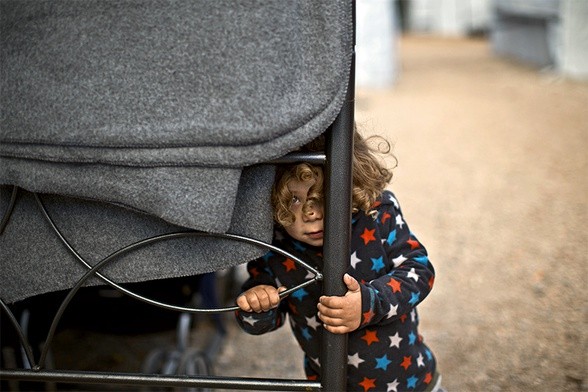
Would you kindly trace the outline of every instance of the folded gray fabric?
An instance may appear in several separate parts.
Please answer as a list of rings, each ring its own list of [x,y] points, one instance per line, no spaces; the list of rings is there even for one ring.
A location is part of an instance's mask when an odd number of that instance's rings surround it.
[[[284,2],[280,0],[258,1],[215,0],[143,1],[95,0],[77,1],[5,0],[0,3],[0,65],[2,92],[0,96],[0,156],[4,157],[0,174],[0,184],[15,184],[34,191],[52,192],[57,182],[62,194],[120,203],[149,213],[160,214],[144,196],[152,192],[152,182],[143,179],[163,175],[170,195],[156,194],[170,216],[185,213],[185,219],[171,222],[205,230],[219,230],[194,221],[193,199],[177,196],[189,192],[182,177],[190,170],[170,169],[181,167],[239,168],[283,155],[321,134],[334,120],[344,100],[352,54],[351,3],[336,0]],[[201,201],[208,206],[215,204],[216,195],[236,190],[238,178],[234,171],[210,172],[208,176],[195,169],[200,184],[209,181]],[[110,169],[105,165],[141,168],[136,170]],[[219,214],[213,220],[227,221],[226,214]],[[29,176],[35,171],[44,172],[33,180]],[[221,177],[227,184],[214,189]]]
[[[14,209],[8,219],[8,223],[0,237],[0,298],[8,303],[40,294],[71,288],[88,270],[63,244],[44,217],[32,193],[20,189]],[[183,227],[173,225],[160,218],[108,203],[41,193],[40,198],[57,227],[72,246],[89,264],[93,265],[121,248],[157,235],[190,231]],[[187,276],[224,269],[263,255],[268,250],[261,247],[215,237],[196,237],[190,236],[157,242],[128,253],[114,260],[102,270],[109,278],[119,283]],[[273,166],[261,166],[244,170],[238,192],[242,202],[236,203],[227,232],[257,239],[266,243],[271,242],[272,222],[268,190],[273,183]],[[2,186],[0,190],[0,213],[5,214],[11,197],[12,187]],[[101,280],[91,279],[89,285],[104,284]]]

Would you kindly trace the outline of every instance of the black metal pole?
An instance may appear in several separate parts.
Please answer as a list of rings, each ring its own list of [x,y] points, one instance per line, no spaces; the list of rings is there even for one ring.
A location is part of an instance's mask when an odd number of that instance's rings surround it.
[[[327,139],[327,160],[326,167],[325,240],[323,248],[324,258],[323,278],[324,282],[323,291],[325,295],[345,295],[346,289],[343,280],[343,276],[347,270],[350,258],[351,206],[352,162],[354,119],[354,65],[352,65],[350,79],[345,103],[340,113],[334,123]],[[321,351],[322,384],[324,391],[346,391],[347,349],[347,335],[333,334],[325,331],[322,342]]]
[[[121,385],[184,388],[217,388],[242,390],[295,391],[320,391],[320,383],[305,380],[267,379],[236,377],[190,376],[180,375],[174,376],[151,374],[135,374],[76,371],[43,370],[39,371],[6,369],[8,370],[0,370],[0,379],[5,380],[16,380],[34,382],[52,382],[76,384]]]

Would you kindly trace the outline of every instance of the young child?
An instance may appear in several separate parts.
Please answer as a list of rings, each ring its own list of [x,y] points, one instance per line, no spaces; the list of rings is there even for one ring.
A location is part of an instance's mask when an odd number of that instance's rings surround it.
[[[425,249],[411,232],[402,214],[397,200],[391,192],[384,189],[391,179],[392,173],[378,159],[379,148],[373,148],[356,131],[354,137],[353,167],[351,260],[347,261],[349,267],[343,279],[348,289],[344,296],[321,296],[322,288],[320,282],[300,289],[280,301],[279,292],[307,280],[307,270],[281,255],[271,251],[263,257],[248,263],[249,278],[243,286],[244,292],[236,299],[240,310],[236,312],[237,320],[242,329],[251,334],[262,334],[276,329],[283,325],[288,313],[292,330],[305,355],[304,366],[308,379],[320,380],[319,341],[324,329],[335,334],[348,333],[348,372],[347,390],[352,391],[442,391],[435,358],[418,331],[418,317],[416,307],[428,294],[433,286],[434,271]],[[275,219],[277,223],[274,241],[275,245],[322,269],[322,255],[324,214],[323,203],[323,173],[321,168],[304,163],[279,169],[272,194]],[[384,154],[390,151],[389,144],[384,141],[387,148]]]

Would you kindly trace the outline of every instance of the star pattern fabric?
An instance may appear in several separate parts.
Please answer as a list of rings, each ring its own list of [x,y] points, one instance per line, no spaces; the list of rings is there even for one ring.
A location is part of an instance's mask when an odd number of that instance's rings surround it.
[[[360,328],[350,333],[348,339],[348,391],[424,391],[431,387],[436,371],[435,357],[426,345],[418,330],[419,319],[416,308],[427,296],[432,288],[434,280],[434,269],[423,246],[409,229],[396,198],[391,192],[385,191],[374,207],[376,214],[355,213],[352,218],[351,258],[347,272],[360,282],[362,297],[362,318]],[[321,371],[319,342],[324,329],[318,317],[316,305],[322,292],[322,285],[318,282],[294,292],[280,303],[279,307],[269,312],[259,313],[236,312],[237,320],[242,329],[251,334],[262,334],[281,327],[287,314],[295,337],[305,354],[304,367],[309,380],[320,380]],[[306,280],[307,272],[303,267],[291,264],[289,259],[274,252],[270,252],[263,257],[248,263],[249,278],[243,286],[243,290],[261,284],[292,287]],[[295,241],[282,230],[277,229],[274,241],[275,245],[299,257],[320,270],[323,266],[322,249]]]

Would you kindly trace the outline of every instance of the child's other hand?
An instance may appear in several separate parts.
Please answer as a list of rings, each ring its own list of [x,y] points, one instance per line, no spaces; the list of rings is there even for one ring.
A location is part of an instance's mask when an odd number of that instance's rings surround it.
[[[242,293],[237,299],[237,304],[241,310],[248,312],[255,312],[260,313],[271,309],[277,307],[280,301],[279,293],[287,289],[284,287],[276,288],[269,285],[258,285]]]
[[[345,273],[344,280],[348,290],[344,296],[320,296],[318,306],[319,314],[319,318],[323,321],[325,329],[332,333],[339,334],[347,333],[355,330],[360,326],[361,320],[361,293],[360,286],[356,279]]]

